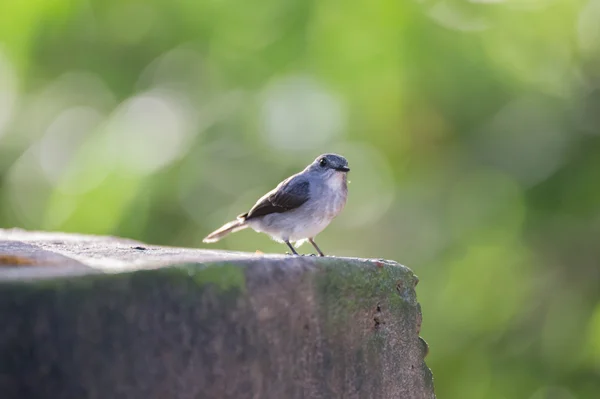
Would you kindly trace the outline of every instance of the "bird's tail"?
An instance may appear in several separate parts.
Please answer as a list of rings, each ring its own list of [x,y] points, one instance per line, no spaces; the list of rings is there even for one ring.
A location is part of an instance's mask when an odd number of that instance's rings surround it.
[[[243,218],[239,218],[224,225],[220,228],[213,232],[203,239],[203,243],[213,243],[218,241],[227,235],[231,233],[239,231],[244,229],[248,227]]]

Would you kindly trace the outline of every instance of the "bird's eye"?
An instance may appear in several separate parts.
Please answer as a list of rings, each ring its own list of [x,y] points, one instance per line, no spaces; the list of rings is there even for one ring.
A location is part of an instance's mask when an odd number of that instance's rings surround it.
[[[327,160],[324,158],[323,158],[319,161],[319,165],[322,167],[325,167],[327,164]]]

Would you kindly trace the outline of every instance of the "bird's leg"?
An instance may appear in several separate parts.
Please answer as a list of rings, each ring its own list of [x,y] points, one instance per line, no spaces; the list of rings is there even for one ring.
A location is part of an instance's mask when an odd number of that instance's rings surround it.
[[[298,254],[294,248],[290,243],[288,240],[283,241],[285,242],[290,249],[294,255],[298,255]]]
[[[312,244],[319,254],[319,256],[323,257],[325,256],[323,252],[320,249],[315,242],[313,238],[309,238],[309,242]]]

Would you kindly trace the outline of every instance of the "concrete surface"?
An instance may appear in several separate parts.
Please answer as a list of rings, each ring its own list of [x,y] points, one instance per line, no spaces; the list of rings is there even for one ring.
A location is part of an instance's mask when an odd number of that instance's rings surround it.
[[[0,395],[3,399],[56,398],[74,399],[95,398],[168,399],[185,398],[291,398],[435,398],[431,373],[424,361],[428,346],[419,337],[421,314],[414,288],[418,280],[409,269],[392,261],[345,258],[299,257],[151,246],[127,239],[0,229],[0,351]]]

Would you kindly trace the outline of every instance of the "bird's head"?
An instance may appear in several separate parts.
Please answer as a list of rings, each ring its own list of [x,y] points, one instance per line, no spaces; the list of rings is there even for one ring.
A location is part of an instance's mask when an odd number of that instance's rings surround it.
[[[344,175],[351,170],[348,166],[348,161],[342,156],[335,154],[329,154],[323,154],[316,158],[307,168],[310,172],[315,174],[324,175],[329,177]]]

